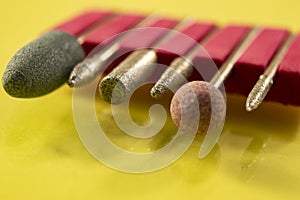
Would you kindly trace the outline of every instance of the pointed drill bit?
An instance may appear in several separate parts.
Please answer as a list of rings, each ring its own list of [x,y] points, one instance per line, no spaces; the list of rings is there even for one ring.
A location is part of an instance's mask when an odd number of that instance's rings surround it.
[[[91,57],[87,57],[84,61],[77,64],[74,68],[69,77],[68,81],[68,85],[71,87],[80,87],[85,85],[91,82],[97,78],[101,72],[106,66],[109,60],[113,55],[115,53],[120,49],[120,42],[124,40],[131,32],[129,31],[114,39],[109,46],[98,52],[94,55]],[[133,28],[138,28],[143,27],[155,21],[159,18],[156,14],[152,14],[147,17],[135,25]]]
[[[172,63],[170,65],[162,75],[155,85],[156,86],[152,87],[150,93],[153,98],[157,99],[159,98],[167,92],[168,88],[172,89],[172,88],[176,90],[184,82],[187,77],[191,76],[191,75],[193,71],[193,66],[191,62],[191,61],[184,59],[186,58],[179,57],[175,59],[174,59]]]
[[[156,83],[151,89],[150,94],[153,98],[157,99],[164,95],[168,90],[169,89],[176,91],[181,85],[185,83],[186,79],[190,77],[192,75],[194,66],[193,65],[192,60],[201,47],[202,46],[199,46],[205,42],[214,35],[214,34],[217,30],[215,27],[212,31],[211,29],[208,34],[200,41],[200,45],[196,45],[194,45],[191,49],[186,55],[185,57],[178,57],[174,59],[170,65],[164,72]]]
[[[279,66],[289,48],[292,43],[293,39],[294,41],[294,36],[290,35],[286,40],[278,51],[273,59],[270,64],[265,71],[259,78],[259,79],[249,94],[246,101],[246,110],[250,112],[251,111],[257,108],[263,101],[272,86],[274,77]]]

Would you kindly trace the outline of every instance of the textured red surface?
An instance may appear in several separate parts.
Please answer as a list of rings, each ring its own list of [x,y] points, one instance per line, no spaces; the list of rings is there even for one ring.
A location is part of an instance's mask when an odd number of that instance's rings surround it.
[[[78,36],[88,28],[95,24],[96,23],[112,15],[112,13],[110,12],[91,11],[83,14],[68,21],[64,23],[53,28],[55,30],[63,30],[71,34],[71,35]]]
[[[299,90],[300,82],[300,35],[296,35],[295,39],[284,58],[280,65],[274,81],[274,86],[271,91],[269,96],[269,100],[281,102],[285,104],[300,105],[300,88]]]
[[[170,63],[176,56],[176,55],[185,56],[189,51],[195,44],[195,43],[200,41],[211,31],[215,28],[215,25],[206,23],[192,23],[191,25],[187,27],[180,31],[181,34],[176,34],[159,46],[159,50],[157,51],[159,56],[159,62],[166,64]],[[191,39],[186,39],[186,37],[188,37]],[[184,34],[185,36],[181,35]]]
[[[212,59],[216,62],[217,66],[220,66],[227,58],[233,50],[238,43],[243,39],[248,32],[250,28],[251,27],[245,26],[227,26],[219,31],[203,45],[203,46]]]
[[[289,31],[278,29],[264,28],[260,34],[252,43],[235,65],[232,73],[225,84],[227,92],[242,94],[246,96],[264,70],[270,62],[278,49],[287,36]],[[281,64],[275,79],[275,83],[267,97],[268,100],[300,106],[299,86],[300,84],[300,35],[298,35]],[[209,56],[213,59],[217,66],[220,66],[227,58],[236,46],[244,37],[251,27],[247,26],[239,26],[235,25],[222,28],[203,45]],[[83,44],[87,52],[91,50],[101,42],[118,33],[131,28],[139,22],[143,17],[134,15],[124,15],[124,14],[107,22],[96,30],[89,34]],[[90,20],[94,14],[87,13],[63,24],[58,27],[63,30],[77,34],[87,28],[98,20]],[[183,33],[195,40],[199,41],[209,33],[215,25],[202,23],[195,23],[180,32]],[[151,45],[157,38],[161,36],[160,32],[155,34],[134,36],[134,35],[128,37],[127,41],[123,43],[123,48],[141,47]],[[175,37],[163,44],[162,48],[169,48],[180,54],[185,54],[193,45],[182,41]],[[158,51],[159,62],[163,64],[169,64],[176,54],[163,51]],[[176,21],[167,19],[148,26],[170,28],[174,26]],[[201,66],[207,74],[207,77],[211,77],[215,71],[209,69],[211,62],[205,66]],[[199,59],[207,58],[206,54],[200,51],[195,60]],[[74,26],[77,28],[69,28]]]
[[[83,44],[84,49],[88,52],[90,51],[96,46],[107,39],[130,28],[131,28],[144,18],[144,16],[136,15],[120,15],[109,21],[101,26],[100,26],[94,30],[86,36],[84,41]]]
[[[197,70],[195,70],[190,80],[197,80],[202,79],[200,80],[210,81],[217,71],[217,67],[218,67],[227,59],[230,54],[239,43],[246,35],[251,28],[247,26],[226,26],[228,27],[221,28],[208,39],[203,45],[204,49],[200,49],[196,54],[195,58],[193,60],[194,65]],[[212,58],[214,62],[211,61]]]
[[[235,65],[230,77],[226,83],[227,89],[228,91],[236,93],[241,93],[247,95],[251,90],[257,81],[259,76],[264,73],[264,71],[267,67],[276,53],[280,46],[289,34],[287,30],[281,29],[271,29],[267,28],[262,30],[258,36],[252,43],[246,51],[241,57]],[[273,93],[273,88],[277,86],[274,83],[274,86],[271,90],[269,94]]]
[[[169,29],[173,28],[178,22],[178,21],[170,19],[159,19],[159,20],[152,23],[146,26],[147,27],[155,27],[155,29],[139,29],[132,32],[133,33],[127,36],[121,43],[122,48],[132,50],[139,48],[141,48],[148,47],[152,45],[161,37],[166,33],[166,28]]]

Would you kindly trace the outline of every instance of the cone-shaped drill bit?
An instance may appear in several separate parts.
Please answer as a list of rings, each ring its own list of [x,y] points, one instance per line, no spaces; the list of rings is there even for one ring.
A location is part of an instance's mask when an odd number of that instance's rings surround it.
[[[247,111],[251,111],[257,108],[263,101],[272,86],[274,77],[275,77],[276,72],[281,62],[293,41],[294,37],[293,35],[290,35],[278,51],[273,59],[270,64],[265,71],[259,78],[259,79],[249,94],[246,101],[246,109]]]

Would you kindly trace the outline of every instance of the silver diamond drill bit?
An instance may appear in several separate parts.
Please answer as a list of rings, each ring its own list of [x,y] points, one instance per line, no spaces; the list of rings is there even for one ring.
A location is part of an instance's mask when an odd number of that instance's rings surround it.
[[[130,33],[131,32],[126,32],[128,33],[123,34],[112,41],[112,44],[90,57],[87,57],[84,61],[77,64],[73,69],[73,70],[70,75],[68,81],[68,85],[71,87],[78,87],[83,86],[91,82],[96,79],[99,75],[102,69],[105,67],[112,55],[118,51],[120,47],[120,42],[126,38]],[[149,24],[158,19],[158,18],[156,14],[152,14],[137,24],[134,28],[138,28],[143,27]]]
[[[289,35],[288,37],[276,54],[274,58],[272,60],[270,64],[262,75],[260,75],[259,79],[254,86],[249,94],[247,98],[245,108],[246,106],[246,110],[250,112],[259,107],[259,106],[263,101],[273,84],[273,80],[276,74],[276,72],[280,64],[288,50],[294,39],[294,35]]]

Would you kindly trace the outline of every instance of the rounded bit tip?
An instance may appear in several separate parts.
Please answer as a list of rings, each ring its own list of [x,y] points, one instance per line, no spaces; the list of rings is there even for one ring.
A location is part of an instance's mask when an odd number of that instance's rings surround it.
[[[167,93],[167,92],[170,88],[173,91],[175,91],[188,80],[185,80],[192,74],[193,70],[193,66],[190,61],[185,59],[186,58],[178,57],[177,58],[173,60],[169,67],[166,69],[157,82],[153,87],[150,92],[151,96],[156,99],[160,98],[162,96]]]
[[[155,86],[151,88],[150,93],[151,97],[155,98],[153,99],[158,99],[163,95],[165,94],[167,90],[165,86],[161,84],[156,84]]]
[[[256,105],[252,102],[247,101],[246,104],[245,108],[246,110],[246,111],[250,112],[257,108],[259,106],[257,105]]]
[[[119,104],[123,102],[126,99],[127,95],[126,87],[124,85],[120,80],[121,79],[110,77],[106,77],[100,82],[99,87],[99,91],[102,98],[107,102],[113,104]]]
[[[180,128],[184,132],[189,133],[193,127],[198,126],[197,134],[206,134],[208,129],[210,126],[214,129],[218,129],[223,122],[226,114],[226,102],[221,92],[216,88],[207,82],[201,81],[194,81],[188,83],[184,85],[177,91],[172,99],[170,109],[172,119],[175,125]],[[186,124],[182,123],[182,119],[187,117],[189,118],[185,120]],[[200,121],[196,121],[197,118]],[[200,120],[199,117],[199,113],[200,115]]]
[[[76,83],[75,79],[76,81],[76,76],[74,76],[70,78],[69,79],[67,82],[68,86],[70,87],[74,87]]]
[[[250,112],[258,108],[265,98],[269,91],[273,83],[273,79],[266,75],[261,75],[249,94],[246,101],[246,111],[248,111]]]
[[[75,65],[75,66],[70,74],[69,78],[67,82],[68,86],[72,88],[75,87],[77,87],[82,86],[81,82],[81,78],[79,74],[80,74],[81,70],[85,67],[84,66],[83,62],[79,62],[79,63]]]
[[[63,31],[51,31],[26,45],[17,52],[8,63],[2,78],[2,84],[5,91],[11,96],[19,98],[27,98],[38,97],[47,94],[56,89],[66,82],[71,71],[77,63],[84,59],[85,53],[75,37]]]

